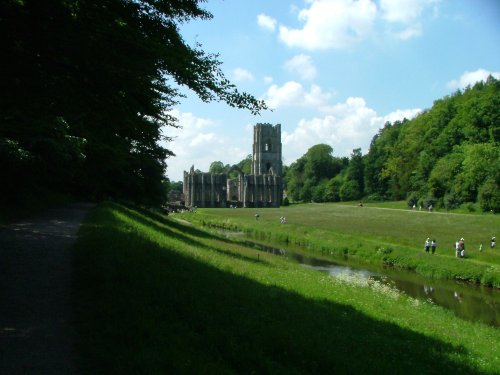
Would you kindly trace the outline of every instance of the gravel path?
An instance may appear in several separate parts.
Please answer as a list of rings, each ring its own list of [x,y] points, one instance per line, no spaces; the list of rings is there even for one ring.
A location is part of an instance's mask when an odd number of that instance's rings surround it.
[[[11,225],[0,227],[0,374],[76,374],[76,352],[74,348],[74,331],[71,301],[72,263],[72,247],[77,237],[77,232],[91,204],[78,203],[65,208],[52,209],[40,216]]]

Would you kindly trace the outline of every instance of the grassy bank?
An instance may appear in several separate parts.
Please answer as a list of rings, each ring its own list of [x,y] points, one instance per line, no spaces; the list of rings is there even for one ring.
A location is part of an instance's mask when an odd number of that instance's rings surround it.
[[[94,210],[81,230],[75,254],[75,301],[82,366],[86,373],[184,373],[223,374],[238,373],[283,374],[324,373],[460,373],[465,374],[498,373],[500,338],[498,329],[461,320],[439,307],[411,299],[377,283],[367,284],[355,278],[337,279],[290,263],[279,257],[263,254],[207,232],[149,212],[106,203]]]
[[[417,211],[365,206],[326,204],[305,204],[275,209],[199,209],[196,214],[189,213],[179,216],[200,225],[214,227],[235,231],[243,231],[248,237],[280,246],[298,246],[312,253],[323,256],[340,257],[348,257],[357,261],[375,264],[388,264],[401,268],[413,270],[423,275],[432,277],[463,280],[500,288],[500,248],[489,249],[489,240],[500,227],[500,218],[497,214],[474,215]],[[455,241],[465,237],[466,249],[466,259],[456,259],[454,247]],[[436,255],[424,254],[423,247],[426,237],[435,238],[438,244]],[[287,224],[281,225],[279,219],[282,215],[287,218]],[[259,220],[255,220],[254,214],[258,211],[260,215]]]

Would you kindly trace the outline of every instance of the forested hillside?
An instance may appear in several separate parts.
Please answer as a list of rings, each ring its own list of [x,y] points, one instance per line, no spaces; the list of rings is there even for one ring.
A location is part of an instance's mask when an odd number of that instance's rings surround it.
[[[368,153],[363,156],[360,149],[355,149],[348,160],[332,156],[333,149],[326,145],[314,145],[307,153],[286,169],[287,192],[290,199],[297,201],[332,201],[366,199],[373,200],[392,199],[396,200],[407,199],[410,205],[415,205],[455,208],[467,202],[478,202],[483,210],[500,211],[500,81],[490,76],[487,82],[481,82],[444,98],[435,101],[431,109],[425,111],[413,119],[388,123],[373,138]]]

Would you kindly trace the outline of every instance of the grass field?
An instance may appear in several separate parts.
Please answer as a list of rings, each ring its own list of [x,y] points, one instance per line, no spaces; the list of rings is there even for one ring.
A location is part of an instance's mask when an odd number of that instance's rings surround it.
[[[354,278],[335,279],[269,254],[256,254],[255,250],[191,225],[144,210],[113,204],[103,204],[93,210],[81,230],[75,254],[75,308],[83,373],[150,374],[253,374],[356,373],[455,374],[498,374],[500,367],[500,331],[496,328],[461,320],[449,312],[430,303],[417,301],[379,283],[370,283]],[[260,224],[271,226],[272,220],[262,211]],[[244,222],[244,215],[234,210],[234,215]],[[286,216],[293,220],[292,210],[286,210]]]
[[[491,214],[478,215],[420,211],[367,205],[360,207],[354,204],[304,204],[270,209],[198,209],[196,213],[186,213],[178,217],[204,225],[242,231],[255,239],[279,245],[287,244],[298,245],[305,249],[318,254],[339,257],[347,256],[364,262],[392,264],[397,267],[411,269],[427,276],[466,280],[491,286],[500,287],[500,248],[490,249],[489,242],[500,228],[500,216]],[[425,238],[436,239],[438,244],[435,256],[426,256],[423,250]],[[454,245],[459,238],[464,238],[466,246],[466,259],[456,259]],[[286,225],[280,224],[279,219],[282,215],[288,219]],[[258,222],[254,215],[258,212],[260,216]],[[482,251],[478,250],[482,243]]]

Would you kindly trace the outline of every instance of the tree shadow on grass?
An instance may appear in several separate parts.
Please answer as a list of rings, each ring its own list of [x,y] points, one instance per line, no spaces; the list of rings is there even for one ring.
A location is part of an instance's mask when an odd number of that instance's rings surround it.
[[[128,209],[139,213],[145,217],[181,231],[188,234],[202,238],[210,238],[219,240],[220,241],[229,242],[231,241],[221,236],[217,236],[210,233],[206,231],[201,230],[191,225],[186,225],[157,213],[146,209],[133,207],[128,206]]]
[[[227,256],[252,262],[257,262],[264,263],[259,258],[251,257],[212,246],[207,245],[203,240],[209,239],[227,243],[234,243],[223,237],[217,236],[202,230],[170,220],[156,213],[141,209],[137,210],[117,204],[112,204],[113,209],[120,212],[125,215],[157,232],[169,237],[178,239],[189,245],[223,254]],[[157,217],[161,220],[159,225],[156,219]],[[198,240],[192,237],[198,238]]]
[[[244,374],[365,373],[445,374],[452,373],[475,374],[476,370],[452,359],[458,355],[467,356],[465,350],[390,323],[376,320],[348,306],[325,300],[313,300],[275,286],[267,286],[250,279],[232,274],[160,246],[135,232],[119,233],[117,226],[92,228],[94,238],[101,236],[100,246],[85,247],[85,230],[76,254],[76,298],[83,372],[92,373],[153,373],[219,374],[240,373]],[[111,236],[113,243],[111,247],[107,242]],[[110,236],[112,230],[118,231]]]

